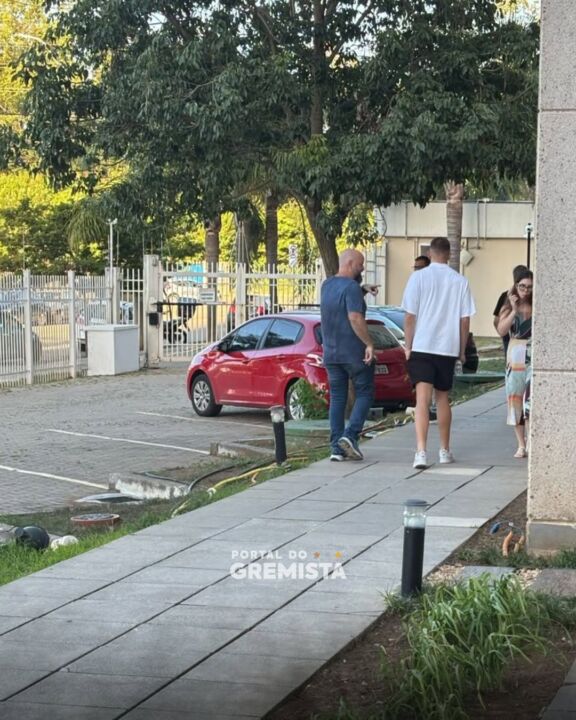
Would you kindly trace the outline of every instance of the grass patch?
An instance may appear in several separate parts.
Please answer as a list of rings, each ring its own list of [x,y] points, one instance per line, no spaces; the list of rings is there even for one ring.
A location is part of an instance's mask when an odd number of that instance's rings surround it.
[[[167,501],[156,500],[134,505],[108,505],[95,509],[78,506],[40,513],[0,516],[0,522],[13,526],[38,525],[47,529],[50,533],[59,535],[72,534],[79,538],[78,543],[53,550],[49,548],[41,551],[11,542],[0,545],[0,586],[19,578],[108,543],[119,538],[167,520],[177,514],[194,510],[231,496],[248,488],[307,465],[328,455],[328,448],[315,448],[279,467],[273,464],[263,467],[248,466],[246,462],[240,463],[230,477],[218,482],[216,492],[209,492],[204,489],[195,491],[185,498]],[[73,528],[70,518],[83,512],[114,512],[121,515],[123,524],[111,531],[105,530],[97,532]]]
[[[552,556],[532,556],[524,552],[512,553],[505,558],[502,554],[499,546],[474,550],[468,549],[462,550],[455,555],[455,561],[483,565],[536,569],[552,568],[557,569],[576,569],[576,549],[565,549]]]
[[[460,584],[429,587],[416,599],[408,601],[392,596],[390,611],[404,615],[403,627],[408,649],[404,658],[394,663],[389,662],[386,653],[382,650],[381,669],[389,689],[381,708],[372,713],[359,713],[343,704],[331,718],[341,720],[407,720],[411,718],[426,718],[430,720],[464,720],[467,716],[465,708],[477,699],[482,705],[483,693],[502,687],[504,675],[510,663],[517,659],[529,662],[530,656],[548,653],[553,647],[550,638],[558,631],[565,633],[576,626],[576,604],[574,600],[558,599],[525,590],[514,575],[496,579],[483,576]]]

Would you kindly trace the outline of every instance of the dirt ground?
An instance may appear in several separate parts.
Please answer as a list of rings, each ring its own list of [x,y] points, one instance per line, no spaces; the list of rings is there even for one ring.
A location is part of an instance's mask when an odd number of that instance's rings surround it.
[[[401,659],[407,651],[400,620],[397,616],[383,615],[361,638],[357,640],[313,677],[310,681],[279,708],[267,716],[267,720],[336,720],[342,699],[356,713],[355,718],[373,718],[383,706],[383,700],[389,691],[379,671],[383,647],[390,662]],[[568,638],[559,635],[553,639],[554,650],[549,656],[532,658],[532,663],[520,662],[510,665],[501,690],[486,694],[483,698],[484,707],[475,698],[471,698],[467,711],[471,720],[503,719],[510,720],[538,720],[543,708],[549,704],[562,684],[570,666],[576,657],[576,650]],[[523,493],[487,525],[479,529],[475,535],[447,560],[437,572],[449,574],[454,565],[469,564],[465,557],[473,557],[475,551],[501,546],[505,531],[491,536],[489,529],[495,520],[512,521],[516,527],[524,528],[526,521],[526,493]]]

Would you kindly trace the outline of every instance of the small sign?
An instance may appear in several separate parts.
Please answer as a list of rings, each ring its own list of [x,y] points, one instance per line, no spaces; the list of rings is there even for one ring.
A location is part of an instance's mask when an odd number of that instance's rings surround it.
[[[298,249],[296,245],[290,243],[288,250],[288,263],[290,267],[296,266],[298,262]]]
[[[200,303],[205,304],[216,303],[216,288],[200,288],[198,294],[198,298]]]

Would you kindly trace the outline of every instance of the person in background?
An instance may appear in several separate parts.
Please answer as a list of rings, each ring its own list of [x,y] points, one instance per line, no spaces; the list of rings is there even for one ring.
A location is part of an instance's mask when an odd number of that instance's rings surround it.
[[[493,312],[494,319],[493,320],[494,327],[498,333],[498,326],[500,317],[500,313],[508,298],[509,290],[505,290],[499,297]],[[528,268],[524,265],[516,265],[512,271],[513,277],[513,283],[516,284],[522,274],[528,271]],[[507,353],[508,344],[510,337],[508,333],[502,337],[502,340],[505,357]]]
[[[506,389],[508,405],[507,424],[514,427],[518,446],[514,458],[525,458],[527,454],[527,445],[530,402],[531,350],[533,273],[526,269],[522,272],[518,272],[514,285],[508,293],[507,298],[500,312],[497,330],[502,337],[509,335],[506,363]]]
[[[420,270],[425,268],[429,266],[431,262],[430,258],[426,255],[422,255],[415,258],[413,269],[416,270]]]
[[[467,279],[448,266],[450,243],[446,237],[435,237],[430,244],[431,265],[411,275],[404,292],[402,307],[406,311],[405,326],[406,343],[405,350],[409,374],[416,389],[416,401],[415,424],[417,445],[413,467],[419,469],[428,468],[427,443],[429,424],[429,412],[433,391],[436,397],[440,441],[439,462],[443,464],[455,462],[450,447],[451,414],[449,391],[452,386],[456,360],[465,361],[465,348],[469,333],[470,317],[476,312]]]
[[[331,461],[341,461],[347,459],[362,460],[363,456],[358,444],[359,437],[373,401],[374,393],[374,347],[365,318],[366,308],[363,293],[376,291],[376,285],[363,289],[361,281],[364,268],[364,256],[359,251],[350,248],[343,251],[339,257],[339,269],[336,275],[325,280],[322,285],[320,306],[324,365],[327,371],[330,394],[329,416],[330,430]],[[355,397],[348,424],[344,426],[349,380],[353,385]]]

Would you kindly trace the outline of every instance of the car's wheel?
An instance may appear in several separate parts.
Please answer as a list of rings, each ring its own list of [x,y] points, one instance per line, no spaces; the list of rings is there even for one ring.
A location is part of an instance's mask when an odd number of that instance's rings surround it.
[[[209,381],[205,374],[200,374],[195,377],[192,383],[191,392],[191,400],[194,411],[200,416],[209,417],[217,416],[221,412],[222,406],[216,403],[214,399],[214,394]]]
[[[286,393],[286,415],[288,420],[300,420],[304,419],[305,415],[304,407],[298,395],[299,385],[297,382],[290,385]]]

